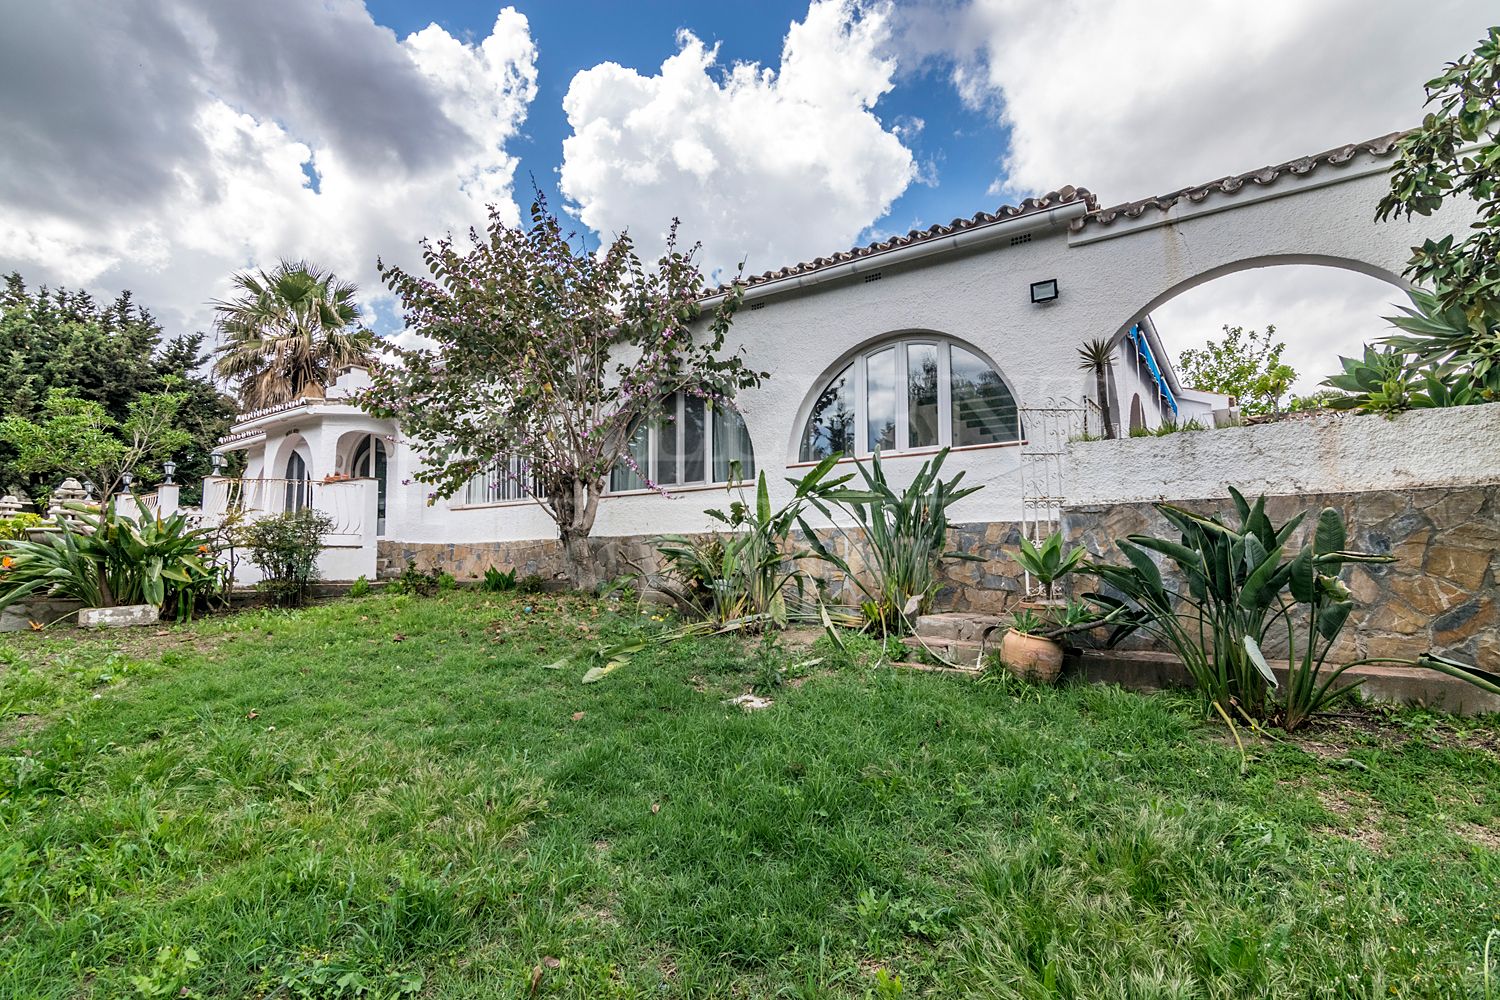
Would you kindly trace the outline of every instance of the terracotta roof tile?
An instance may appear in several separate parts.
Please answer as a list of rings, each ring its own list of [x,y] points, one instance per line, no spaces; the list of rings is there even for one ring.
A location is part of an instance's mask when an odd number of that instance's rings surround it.
[[[1091,210],[1097,206],[1097,201],[1087,189],[1067,186],[1041,196],[1027,198],[1018,205],[1001,206],[993,213],[982,211],[969,218],[956,218],[946,225],[935,224],[925,229],[913,229],[903,235],[897,235],[863,246],[745,277],[742,282],[750,287],[789,277],[811,273],[857,259],[940,238],[959,232],[1049,210],[1065,204],[1084,202]],[[721,285],[708,294],[720,294],[727,289]]]
[[[1090,225],[1107,226],[1120,219],[1136,219],[1153,209],[1164,212],[1184,200],[1197,204],[1216,194],[1233,194],[1247,185],[1269,186],[1285,175],[1303,176],[1326,166],[1341,166],[1364,153],[1381,159],[1394,154],[1397,143],[1407,132],[1398,131],[1374,139],[1340,146],[1315,155],[1302,157],[1165,194],[1092,211],[1072,223],[1071,228],[1076,231]]]

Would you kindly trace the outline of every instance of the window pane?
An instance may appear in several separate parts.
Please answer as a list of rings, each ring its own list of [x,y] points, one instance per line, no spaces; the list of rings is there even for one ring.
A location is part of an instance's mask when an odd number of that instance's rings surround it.
[[[677,407],[678,397],[674,396],[665,403],[666,408],[659,418],[657,424],[657,437],[653,479],[659,485],[673,485],[679,482],[678,461],[678,430]]]
[[[970,445],[1018,441],[1019,427],[1016,405],[1010,393],[996,372],[973,354],[951,345],[952,444],[956,447]]]
[[[753,478],[755,474],[753,452],[747,428],[741,415],[727,405],[717,405],[712,412],[713,423],[714,459],[713,478],[715,482],[726,482]]]
[[[808,421],[802,444],[800,457],[801,461],[815,461],[834,454],[854,452],[855,412],[853,393],[853,370],[851,365],[834,377],[818,396]]]
[[[907,348],[908,366],[908,448],[933,447],[939,444],[938,383],[938,360],[936,344],[908,344]]]
[[[611,475],[610,489],[614,491],[624,491],[642,489],[646,486],[641,474],[649,468],[648,449],[648,425],[642,421],[635,429],[630,438],[626,450],[630,460],[623,456],[617,461]]]
[[[682,398],[683,426],[684,474],[682,483],[702,483],[705,477],[706,415],[704,398],[684,394]]]
[[[867,362],[867,442],[871,452],[895,447],[896,402],[896,361],[895,348],[888,348],[869,355]]]

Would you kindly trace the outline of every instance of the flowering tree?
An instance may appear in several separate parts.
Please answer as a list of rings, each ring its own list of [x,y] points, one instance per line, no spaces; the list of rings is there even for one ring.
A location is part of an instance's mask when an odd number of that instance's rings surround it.
[[[461,253],[450,239],[422,243],[429,278],[380,263],[383,282],[401,299],[408,329],[428,339],[433,346],[394,350],[394,362],[377,366],[359,403],[373,415],[395,419],[424,458],[418,477],[433,487],[428,500],[453,496],[475,474],[492,469],[516,477],[557,524],[575,586],[594,582],[587,542],[610,471],[617,461],[632,462],[626,445],[636,423],[659,413],[663,399],[680,390],[728,406],[737,390],[757,384],[768,375],[747,370],[739,353],[720,356],[741,292],[735,282],[694,337],[705,287],[693,250],[678,251],[674,221],[665,253],[653,267],[643,264],[626,234],[594,254],[577,252],[539,194],[528,227],[504,225],[492,207],[487,232],[470,231],[470,248]]]

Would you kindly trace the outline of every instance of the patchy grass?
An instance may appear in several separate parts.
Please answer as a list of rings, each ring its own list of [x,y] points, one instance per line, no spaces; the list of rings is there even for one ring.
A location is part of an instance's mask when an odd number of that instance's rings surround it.
[[[374,595],[293,613],[259,612],[126,636],[18,635],[0,642],[0,996],[421,997],[868,997],[1481,997],[1483,941],[1500,923],[1500,728],[1417,713],[1372,714],[1319,727],[1306,741],[1252,744],[1248,768],[1185,699],[1095,687],[1054,690],[897,671],[880,665],[872,642],[772,652],[727,640],[685,642],[644,655],[598,686],[545,666],[588,643],[650,627],[583,599],[453,593],[430,599]],[[774,704],[748,713],[723,702],[752,688]]]

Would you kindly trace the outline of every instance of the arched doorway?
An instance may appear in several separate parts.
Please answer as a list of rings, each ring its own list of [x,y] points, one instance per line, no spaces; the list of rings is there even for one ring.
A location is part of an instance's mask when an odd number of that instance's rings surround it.
[[[350,475],[359,478],[374,478],[377,483],[377,518],[376,535],[384,535],[386,530],[388,454],[384,441],[376,435],[370,434],[363,437],[355,448],[350,465]]]

